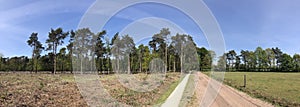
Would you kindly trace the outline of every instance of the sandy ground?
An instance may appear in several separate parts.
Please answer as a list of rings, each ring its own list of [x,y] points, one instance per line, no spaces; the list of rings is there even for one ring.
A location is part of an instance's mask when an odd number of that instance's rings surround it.
[[[211,107],[275,107],[271,104],[255,98],[253,98],[246,94],[230,87],[226,85],[220,84],[218,84],[220,83],[210,79],[207,75],[204,74],[199,72],[197,75],[199,76],[199,80],[197,86],[196,96],[196,100],[194,104],[191,105],[194,106],[198,106],[199,107],[199,105],[206,107],[208,106]],[[209,82],[213,82],[214,84],[212,85],[208,84]],[[220,89],[218,93],[217,90],[217,89]],[[210,86],[209,87],[209,88],[206,87]]]

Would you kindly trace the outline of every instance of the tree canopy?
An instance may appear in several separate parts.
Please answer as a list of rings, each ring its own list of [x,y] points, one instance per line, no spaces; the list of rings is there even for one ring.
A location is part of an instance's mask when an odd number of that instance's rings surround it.
[[[4,57],[4,55],[0,54],[0,71],[51,71],[55,74],[57,70],[63,72],[69,71],[73,74],[73,71],[94,71],[100,73],[110,73],[114,72],[131,74],[141,72],[149,73],[150,67],[154,67],[151,63],[154,59],[158,62],[163,62],[163,67],[161,68],[165,71],[182,72],[187,72],[191,70],[207,71],[211,70],[222,71],[258,71],[262,72],[266,71],[293,72],[291,71],[300,72],[300,55],[296,54],[292,56],[283,52],[280,48],[274,47],[263,49],[262,47],[258,47],[254,50],[242,50],[239,52],[235,50],[230,50],[221,56],[216,56],[215,52],[204,47],[197,47],[191,35],[185,34],[181,34],[171,35],[169,28],[162,28],[158,33],[154,34],[150,40],[145,44],[140,44],[136,45],[134,39],[129,34],[125,35],[121,35],[117,32],[113,37],[109,38],[105,30],[98,32],[93,32],[88,28],[84,28],[76,30],[65,31],[61,28],[51,29],[45,43],[48,48],[44,49],[43,45],[38,39],[38,33],[32,33],[26,42],[32,49],[32,57],[22,56],[10,57]],[[42,55],[42,51],[49,52]],[[65,44],[64,42],[69,42]]]

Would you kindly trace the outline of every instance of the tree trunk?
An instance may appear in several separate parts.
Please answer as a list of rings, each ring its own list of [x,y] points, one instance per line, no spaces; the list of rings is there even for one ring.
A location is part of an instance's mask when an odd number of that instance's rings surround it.
[[[120,66],[119,55],[119,51],[118,49],[117,62],[117,73],[121,72],[120,71]]]
[[[183,70],[182,71],[183,67],[182,69],[183,65],[183,46],[181,44],[181,50],[180,54],[181,52],[180,57],[180,63],[181,69],[180,67],[181,70],[180,71],[182,74]]]
[[[83,64],[83,60],[82,62],[83,59],[81,55],[80,62],[80,71],[82,75],[83,73],[83,66],[82,68]]]
[[[182,71],[183,63],[183,54],[181,52],[180,59],[180,66],[181,66],[180,71],[182,74],[183,69]]]
[[[91,71],[94,72],[93,65],[95,65],[94,58],[96,56],[92,55],[91,63],[90,68]]]
[[[73,67],[72,69],[73,65],[72,62],[73,64],[72,60],[72,56],[70,56],[70,70],[72,75],[73,73]]]
[[[140,62],[139,60],[140,64],[140,67],[139,72],[142,72],[142,57],[140,57]]]
[[[101,73],[103,73],[104,69],[104,65],[103,61],[104,63],[104,58],[102,56],[101,61]]]
[[[107,62],[108,68],[108,74],[110,74],[110,60],[109,56],[107,56],[108,64]]]
[[[168,66],[167,58],[168,60],[167,53],[168,55],[167,50],[167,45],[166,43],[165,56],[165,72],[167,72],[167,64]]]
[[[130,55],[128,53],[128,67],[127,65],[128,74],[130,74]]]
[[[173,68],[174,73],[176,70],[176,61],[174,57]]]
[[[54,59],[54,63],[53,74],[56,74],[56,60],[57,62],[56,57],[56,52],[57,46],[54,42],[53,44],[53,51]]]
[[[61,64],[62,68],[63,69],[61,69],[63,74],[64,72],[65,74],[64,65],[64,58],[62,58],[62,66]]]
[[[32,54],[32,67],[31,74],[34,70],[34,50],[36,49],[33,49]]]
[[[36,59],[35,68],[35,73],[37,73],[37,67],[38,69],[37,63],[38,65],[38,59],[36,57],[35,61]]]

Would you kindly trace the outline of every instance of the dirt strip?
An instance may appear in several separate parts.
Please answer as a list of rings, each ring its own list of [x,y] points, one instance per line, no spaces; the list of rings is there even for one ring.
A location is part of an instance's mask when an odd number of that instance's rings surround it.
[[[200,72],[197,74],[199,78],[199,81],[197,85],[196,98],[196,102],[191,105],[196,107],[197,106],[202,105],[213,107],[274,107],[272,104],[265,102],[259,99],[253,98],[250,96],[246,94],[228,86],[227,85],[219,84],[220,90],[216,96],[216,91],[219,88],[213,88],[219,86],[217,85],[212,85],[208,84],[210,80],[210,82],[217,82],[213,80],[212,80],[206,75]],[[209,90],[206,90],[208,85],[209,86],[210,86]],[[209,100],[207,100],[207,97],[209,97]],[[206,98],[203,97],[205,96]]]

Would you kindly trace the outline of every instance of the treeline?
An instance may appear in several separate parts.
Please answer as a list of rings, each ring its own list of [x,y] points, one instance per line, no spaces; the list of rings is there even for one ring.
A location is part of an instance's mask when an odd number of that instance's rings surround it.
[[[299,72],[300,70],[300,55],[296,54],[292,56],[286,53],[283,53],[278,47],[274,48],[268,48],[264,49],[260,47],[257,47],[254,51],[242,50],[239,54],[232,50],[226,53],[222,56],[219,59],[218,66],[226,66],[226,71],[245,71],[270,72]]]
[[[222,56],[216,56],[215,52],[202,47],[197,47],[191,35],[181,34],[172,35],[168,28],[163,28],[156,34],[154,34],[147,44],[142,44],[136,45],[133,39],[130,35],[120,35],[117,32],[112,38],[108,38],[105,30],[95,33],[91,32],[90,29],[86,28],[79,29],[75,31],[65,31],[61,28],[49,30],[47,41],[44,44],[39,41],[38,37],[38,33],[32,33],[26,41],[27,45],[32,48],[32,54],[30,58],[28,56],[4,57],[0,53],[0,71],[30,71],[34,72],[43,71],[51,71],[51,73],[56,73],[56,71],[73,73],[73,71],[97,71],[100,73],[109,73],[118,72],[131,73],[146,72],[158,70],[181,72],[187,72],[191,70],[207,71],[211,70],[224,71],[268,71],[279,72],[283,71],[296,72],[300,72],[300,55],[296,53],[293,57],[283,52],[278,48],[272,48],[262,49],[261,47],[257,47],[255,51],[243,50],[239,54],[232,50],[226,53]],[[42,55],[43,50],[46,54]],[[213,61],[219,61],[214,64]]]
[[[130,73],[145,72],[158,69],[154,64],[162,62],[163,67],[158,68],[167,71],[187,71],[192,69],[195,70],[210,70],[212,67],[212,59],[215,57],[212,51],[202,48],[197,47],[193,39],[190,35],[182,34],[170,35],[171,33],[168,28],[164,28],[158,33],[153,35],[152,39],[146,44],[136,45],[131,36],[127,35],[120,35],[117,32],[111,39],[106,37],[106,30],[97,33],[93,33],[87,28],[79,29],[75,31],[69,31],[65,32],[61,27],[57,29],[53,29],[48,33],[48,37],[44,45],[38,40],[38,33],[32,33],[26,42],[32,49],[32,54],[31,58],[24,56],[7,58],[0,56],[0,71],[30,71],[34,72],[43,71],[52,71],[52,73],[56,73],[56,71],[65,72],[88,70],[95,70],[99,72],[105,71],[110,74],[112,71],[119,72],[117,71]],[[47,54],[41,55],[41,54],[44,50]],[[68,41],[68,44],[63,42]],[[61,46],[64,44],[65,47]]]

